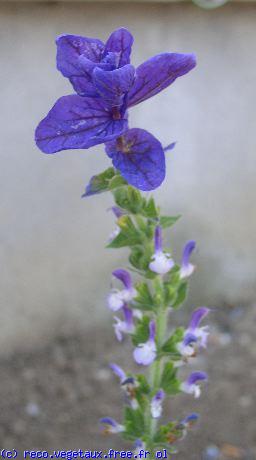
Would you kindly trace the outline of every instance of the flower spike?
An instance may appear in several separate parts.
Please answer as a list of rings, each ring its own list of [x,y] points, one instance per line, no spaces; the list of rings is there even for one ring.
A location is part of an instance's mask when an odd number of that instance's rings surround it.
[[[103,433],[121,433],[124,439],[134,441],[134,457],[147,453],[154,457],[156,448],[165,447],[170,455],[177,452],[173,444],[182,439],[197,420],[198,414],[189,414],[184,419],[170,420],[167,425],[158,426],[158,420],[162,415],[164,399],[180,390],[197,398],[201,395],[200,384],[207,380],[207,374],[201,371],[193,372],[183,382],[179,378],[177,367],[193,358],[199,349],[207,346],[208,327],[200,324],[210,311],[203,306],[193,312],[187,329],[178,328],[167,338],[168,313],[181,305],[185,298],[187,282],[182,281],[191,275],[195,268],[190,261],[196,243],[192,240],[185,245],[180,266],[176,266],[170,254],[165,252],[162,239],[162,229],[170,227],[178,218],[162,215],[153,197],[144,196],[137,190],[152,191],[163,183],[166,173],[165,155],[175,147],[175,141],[164,147],[154,135],[141,128],[130,128],[128,123],[129,109],[164,90],[178,78],[190,72],[196,65],[195,54],[163,53],[154,56],[136,68],[129,62],[134,37],[124,28],[119,28],[111,33],[105,42],[98,39],[67,34],[57,37],[57,68],[70,82],[76,94],[60,97],[36,129],[35,138],[37,146],[46,154],[53,154],[62,150],[85,149],[102,144],[112,165],[103,172],[92,177],[83,196],[97,195],[104,192],[112,192],[115,202],[111,209],[115,217],[116,225],[107,247],[128,247],[130,251],[130,271],[119,269],[113,271],[114,282],[121,285],[111,289],[107,299],[107,306],[114,314],[114,329],[117,340],[121,342],[126,334],[132,338],[134,362],[142,366],[150,366],[147,373],[130,374],[114,363],[109,364],[111,369],[119,381],[125,406],[124,417],[120,423],[110,417],[105,417],[100,420]],[[142,278],[135,286],[131,275],[131,269]]]
[[[163,275],[167,273],[172,269],[174,265],[174,261],[171,258],[170,254],[166,253],[163,252],[162,247],[162,228],[158,225],[155,230],[155,252],[149,265],[150,270],[158,274]]]

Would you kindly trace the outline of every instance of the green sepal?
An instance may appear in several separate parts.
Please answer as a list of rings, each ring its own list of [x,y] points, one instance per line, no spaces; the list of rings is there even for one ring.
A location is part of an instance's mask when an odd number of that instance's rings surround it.
[[[148,284],[144,282],[141,282],[136,284],[136,286],[137,296],[133,299],[135,308],[146,311],[150,310],[154,310],[154,306],[155,306],[153,297],[150,291]]]
[[[166,393],[170,395],[174,395],[180,392],[180,382],[177,378],[176,376],[177,374],[177,370],[172,362],[167,362],[165,365],[162,376],[161,381],[161,387]]]
[[[145,429],[144,419],[144,415],[143,411],[139,408],[137,409],[133,409],[130,407],[126,407],[125,409],[124,420],[125,431],[123,434],[126,439],[131,440],[137,439],[143,436]]]
[[[142,393],[147,395],[148,394],[150,393],[151,389],[149,384],[144,374],[137,374],[136,376],[136,380],[137,380],[139,384],[139,388]]]
[[[148,403],[148,394],[149,396],[151,390],[150,386],[147,381],[146,377],[142,374],[137,374],[136,379],[138,383],[138,385],[135,390],[135,396],[137,401],[139,405],[142,409],[145,409]]]
[[[177,344],[181,342],[183,342],[182,341],[184,337],[184,328],[182,327],[178,327],[180,328],[177,328],[167,341],[166,341],[162,347],[161,351],[165,353],[169,353],[174,354],[178,353],[177,348]]]
[[[114,196],[116,204],[122,208],[132,213],[132,214],[136,214],[140,213],[144,205],[145,200],[142,196],[138,189],[136,189],[128,185],[127,187],[123,187],[118,189],[114,191]]]
[[[117,205],[133,214],[139,215],[139,214],[148,219],[157,219],[159,216],[159,211],[155,204],[154,198],[151,197],[147,200],[142,196],[139,190],[132,187],[128,185],[127,187],[120,188],[114,192],[114,197]]]
[[[151,244],[147,244],[143,245],[141,244],[137,244],[139,245],[134,245],[131,249],[131,253],[129,257],[129,260],[132,266],[141,271],[145,271],[145,276],[150,279],[151,279],[155,278],[156,274],[150,271],[148,267],[151,260],[153,251],[152,250]]]
[[[127,184],[127,183],[117,171],[112,167],[111,167],[106,170],[98,175],[94,175],[90,180],[85,192],[81,197],[86,197],[92,195],[101,193],[109,191],[121,186]]]
[[[136,218],[136,222],[138,226],[138,227],[143,233],[148,240],[152,240],[154,236],[155,228],[155,222],[153,222],[147,219],[144,219],[141,215],[137,215]],[[153,244],[152,247],[153,249]]]
[[[132,335],[132,342],[134,346],[138,346],[139,344],[144,343],[148,340],[149,336],[149,329],[150,317],[146,315],[145,315],[140,319],[138,320],[135,331]]]
[[[179,426],[178,422],[174,421],[176,422],[169,422],[168,424],[160,426],[154,438],[154,442],[158,444],[159,445],[165,446],[167,442],[169,453],[172,448],[171,449],[170,445],[183,438],[184,432],[184,430],[180,429]]]
[[[160,225],[163,229],[171,227],[179,220],[181,216],[179,215],[175,216],[161,216],[159,221]]]
[[[164,282],[165,300],[165,305],[170,306],[176,310],[186,300],[188,284],[186,280],[180,280],[180,268],[177,264],[168,274],[169,279]]]
[[[144,255],[144,250],[143,246],[139,245],[137,245],[131,248],[131,253],[129,257],[129,260],[132,266],[139,270],[143,270],[144,268],[143,266],[144,264],[142,260],[142,259]]]
[[[154,440],[155,443],[160,443],[158,444],[166,443],[167,439],[167,434],[172,431],[173,431],[177,423],[175,422],[169,422],[169,423],[165,425],[161,425],[155,435]]]
[[[117,174],[110,180],[109,187],[109,191],[112,191],[116,189],[124,186],[128,184],[127,183],[123,177],[119,174]]]
[[[132,220],[130,216],[124,215],[125,216],[121,216],[118,220],[117,223],[121,230],[119,234],[106,246],[109,248],[119,248],[128,246],[133,246],[141,243],[143,239],[143,236],[139,230],[137,229]]]

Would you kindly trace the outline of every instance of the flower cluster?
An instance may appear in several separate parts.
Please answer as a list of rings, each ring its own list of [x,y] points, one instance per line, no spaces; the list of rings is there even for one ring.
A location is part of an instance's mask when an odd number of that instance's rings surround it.
[[[142,129],[128,127],[128,109],[155,95],[170,85],[179,77],[189,72],[196,65],[195,56],[191,54],[163,53],[150,58],[135,69],[130,63],[130,57],[133,41],[133,37],[128,30],[121,28],[112,33],[105,44],[99,39],[70,35],[63,35],[57,38],[57,67],[64,77],[68,78],[76,94],[61,97],[37,127],[35,136],[38,147],[45,153],[51,154],[65,149],[86,149],[96,145],[104,143],[106,152],[114,166],[128,183],[142,190],[153,190],[163,182],[165,175],[165,157],[164,150],[160,142],[150,133]]]
[[[198,414],[189,414],[181,422],[171,421],[166,425],[155,427],[163,412],[163,401],[169,397],[182,392],[198,398],[201,392],[201,384],[209,379],[204,371],[191,371],[185,380],[178,377],[180,367],[189,364],[201,350],[207,347],[209,328],[200,324],[211,311],[206,307],[200,307],[194,310],[186,329],[178,328],[168,337],[167,323],[170,312],[174,312],[185,301],[188,280],[196,268],[190,260],[197,243],[191,239],[184,246],[180,262],[176,262],[170,252],[165,251],[163,243],[163,228],[171,227],[178,218],[160,215],[160,210],[155,207],[154,200],[150,198],[150,204],[141,196],[140,192],[124,185],[113,192],[116,203],[112,210],[116,218],[116,228],[109,241],[109,248],[129,247],[131,251],[129,259],[132,266],[145,281],[134,283],[130,272],[126,269],[117,269],[112,272],[114,282],[107,300],[107,306],[114,314],[114,329],[117,340],[121,342],[126,336],[130,337],[133,345],[133,358],[136,364],[143,369],[150,369],[150,378],[146,377],[142,374],[127,373],[116,364],[110,364],[111,368],[120,381],[120,385],[124,393],[126,410],[124,422],[120,424],[111,418],[105,418],[101,420],[105,433],[121,433],[126,438],[134,441],[135,449],[147,447],[153,449],[163,445],[170,447],[179,440],[183,439],[188,430],[198,419]],[[140,427],[136,420],[140,420]]]

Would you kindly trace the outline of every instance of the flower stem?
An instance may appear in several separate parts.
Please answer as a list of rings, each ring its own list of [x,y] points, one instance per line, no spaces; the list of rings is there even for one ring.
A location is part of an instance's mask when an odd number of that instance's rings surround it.
[[[157,343],[158,351],[162,345],[165,339],[166,330],[167,326],[167,317],[168,311],[162,304],[157,311],[156,316]],[[151,385],[152,393],[154,394],[160,389],[161,383],[162,371],[163,365],[163,361],[160,357],[153,362],[153,363],[150,369],[149,374],[149,380]],[[149,421],[148,426],[149,439],[147,447],[151,453],[151,458],[155,458],[153,453],[154,443],[154,438],[157,430],[158,424],[158,419],[152,417],[150,410],[150,400],[149,402],[149,409],[146,416],[147,416]]]

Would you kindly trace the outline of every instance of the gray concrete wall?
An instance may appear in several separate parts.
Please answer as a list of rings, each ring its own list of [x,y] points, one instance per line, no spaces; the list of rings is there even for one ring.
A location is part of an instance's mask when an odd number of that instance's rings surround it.
[[[1,267],[0,352],[4,353],[18,346],[34,346],[62,329],[85,328],[110,318],[103,303],[108,289],[111,269],[126,260],[126,251],[105,251],[104,244],[113,226],[112,216],[106,210],[111,204],[111,195],[82,200],[80,196],[91,175],[104,169],[109,163],[101,146],[87,151],[68,151],[52,156],[42,155],[33,143],[34,128],[59,96],[72,92],[69,84],[55,69],[55,36],[65,32],[105,38],[111,30],[121,25],[128,27],[135,36],[133,59],[135,65],[160,51],[195,52],[198,57],[198,68],[167,91],[131,110],[130,125],[148,129],[165,144],[177,140],[177,148],[167,156],[168,173],[166,183],[156,194],[165,211],[184,215],[170,239],[178,258],[183,241],[194,237],[198,242],[196,261],[198,269],[192,284],[190,305],[247,302],[255,301],[256,217],[255,200],[256,144],[255,128],[256,36],[256,4],[230,4],[213,11],[204,11],[190,4],[141,4],[75,3],[31,4],[0,3],[1,104],[0,121],[1,164],[0,173],[1,220],[0,233]]]

